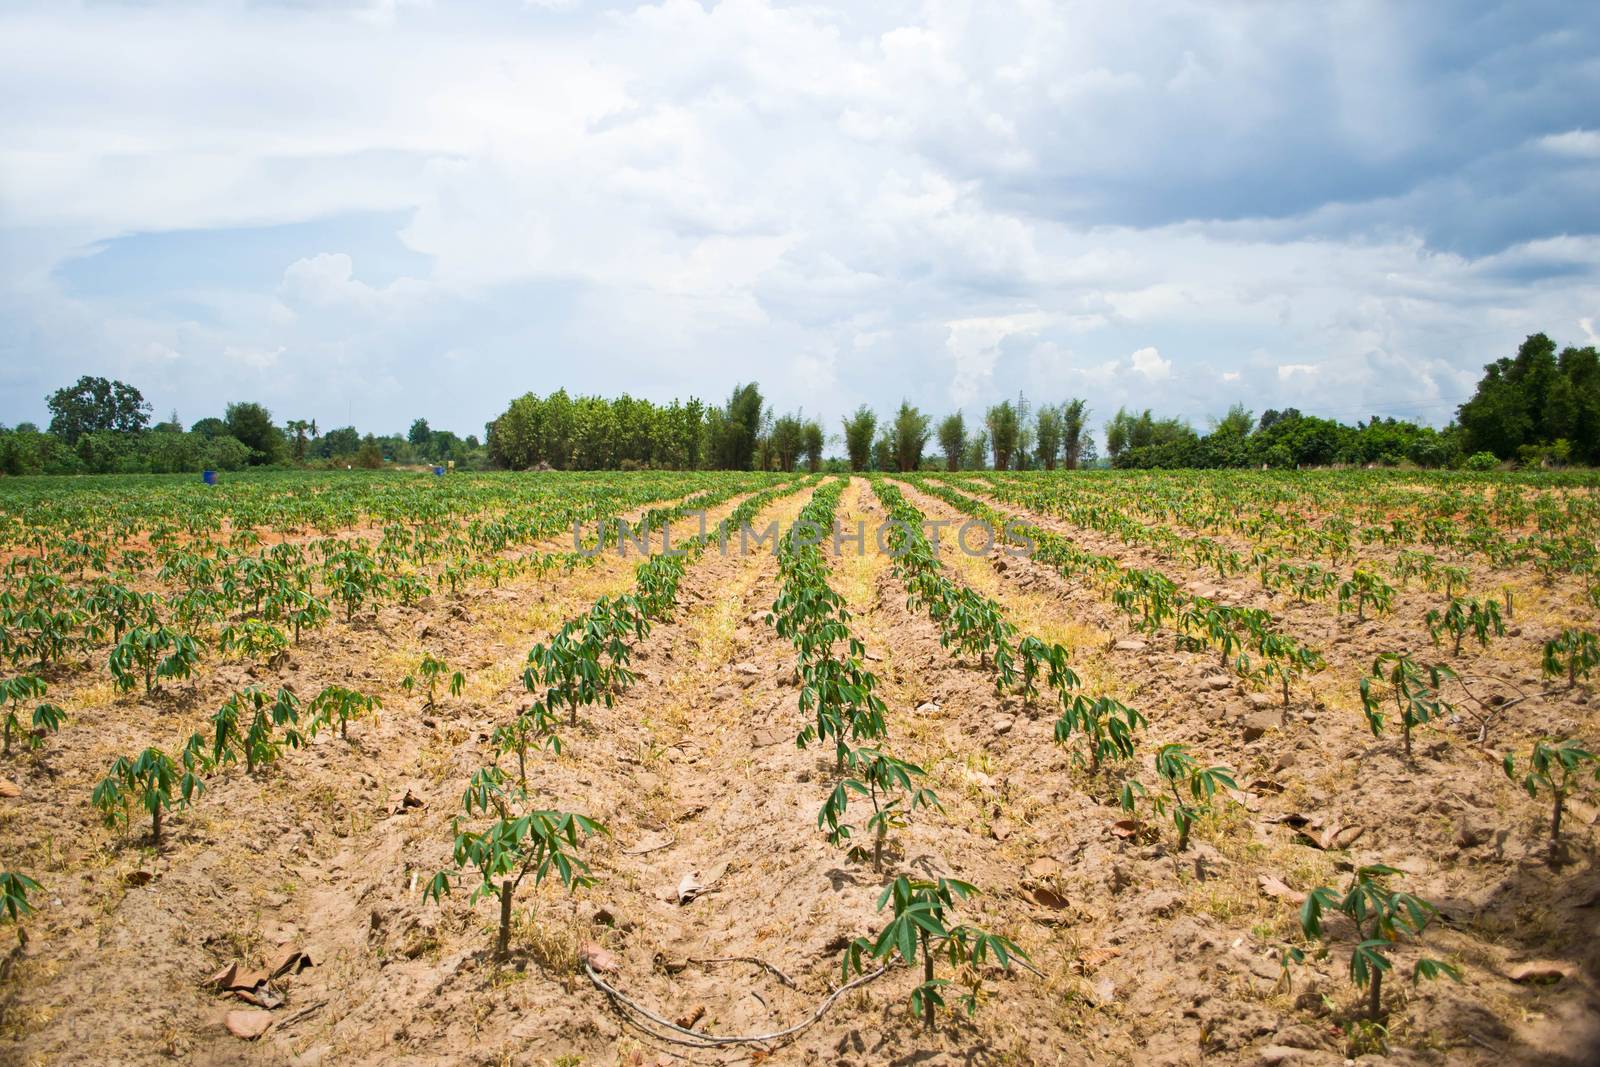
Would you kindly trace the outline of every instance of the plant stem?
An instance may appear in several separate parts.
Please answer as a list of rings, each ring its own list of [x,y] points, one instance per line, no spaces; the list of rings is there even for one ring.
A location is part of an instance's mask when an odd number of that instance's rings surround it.
[[[1369,995],[1369,1016],[1374,1022],[1379,1018],[1381,995],[1382,970],[1373,968]]]
[[[500,891],[500,922],[496,947],[496,960],[503,960],[508,956],[512,903],[512,894],[514,883],[508,878],[502,884]]]
[[[925,1029],[931,1032],[934,1027],[934,1010],[931,984],[934,979],[934,962],[929,948],[927,931],[922,931],[921,936],[921,945],[924,964],[924,978],[925,988],[924,999]]]

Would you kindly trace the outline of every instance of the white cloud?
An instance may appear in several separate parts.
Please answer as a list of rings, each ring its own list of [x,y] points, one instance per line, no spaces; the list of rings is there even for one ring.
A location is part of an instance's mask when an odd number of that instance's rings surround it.
[[[1031,336],[1050,319],[1042,313],[1030,312],[1016,315],[986,317],[950,321],[945,324],[948,331],[946,343],[955,365],[948,391],[949,399],[958,406],[966,406],[988,392],[1002,342],[1014,335]]]
[[[1132,370],[1152,381],[1169,378],[1173,361],[1162,358],[1155,347],[1145,347],[1135,351],[1131,356]]]
[[[1464,32],[1446,68],[1426,46],[1429,15],[1384,8],[1357,15],[1270,5],[1147,13],[1041,4],[782,5],[764,0],[597,5],[528,0],[537,11],[378,1],[344,5],[6,5],[0,32],[0,184],[0,336],[28,338],[27,368],[8,368],[0,420],[39,417],[35,364],[130,375],[185,408],[215,404],[214,352],[236,367],[273,369],[252,387],[278,411],[329,399],[340,422],[357,390],[379,429],[405,425],[423,402],[436,424],[475,428],[518,391],[552,386],[711,398],[754,376],[781,409],[803,403],[831,417],[860,403],[983,406],[1024,387],[1042,399],[1079,389],[1102,413],[1124,402],[1201,420],[1242,397],[1258,408],[1307,401],[1308,382],[1346,408],[1420,406],[1442,420],[1487,363],[1531,332],[1592,319],[1600,300],[1593,184],[1600,134],[1580,127],[1551,135],[1540,101],[1581,99],[1594,70],[1541,53],[1496,109],[1472,109],[1462,85],[1503,86],[1495,42]],[[1434,216],[1516,225],[1491,248],[1439,240]],[[394,212],[387,251],[325,233],[337,219]],[[154,263],[70,270],[85,249],[146,242]],[[167,233],[214,237],[239,275],[214,278]],[[1493,185],[1494,211],[1439,210],[1438,190]],[[471,353],[421,401],[406,384],[444,352]],[[1594,51],[1581,26],[1558,34],[1529,15],[1525,32],[1548,48]],[[294,227],[293,246],[250,261],[251,227]],[[1517,159],[1549,187],[1501,165]]]
[[[365,305],[375,300],[376,294],[371,287],[353,279],[353,261],[346,253],[320,253],[313,257],[299,259],[286,268],[278,293],[287,301],[315,306],[339,305],[349,303]]]
[[[225,362],[239,364],[258,370],[270,369],[277,365],[285,349],[284,345],[271,348],[256,346],[226,345],[222,354]]]
[[[1547,135],[1539,139],[1539,145],[1548,151],[1558,155],[1586,158],[1600,158],[1600,131],[1581,129],[1576,129],[1557,134]]]

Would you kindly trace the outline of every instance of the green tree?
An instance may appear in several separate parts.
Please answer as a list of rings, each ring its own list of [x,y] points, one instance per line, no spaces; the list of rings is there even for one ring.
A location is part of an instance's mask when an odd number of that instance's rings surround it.
[[[874,437],[877,425],[877,418],[874,412],[865,405],[861,405],[854,414],[843,420],[845,444],[851,471],[860,471],[865,470],[871,459]]]
[[[69,444],[76,444],[81,435],[98,432],[136,433],[148,425],[152,408],[137,388],[120,381],[83,375],[74,385],[56,391],[47,398],[46,403],[52,415],[49,432],[58,436]]]
[[[988,408],[985,422],[994,459],[994,468],[999,471],[1008,470],[1017,451],[1019,435],[1019,422],[1016,409],[1009,400]]]
[[[291,445],[291,455],[296,462],[303,462],[306,457],[308,442],[308,434],[312,432],[312,423],[306,420],[290,420],[285,424],[288,431],[292,436]]]
[[[937,434],[940,445],[945,457],[947,471],[958,471],[961,467],[966,440],[964,415],[958,411],[942,420],[939,425]]]
[[[1250,434],[1255,424],[1254,414],[1242,404],[1236,404],[1230,407],[1226,415],[1216,421],[1212,431],[1215,436],[1243,438]]]
[[[1068,469],[1076,469],[1082,460],[1086,437],[1085,433],[1088,413],[1086,401],[1074,397],[1061,406],[1062,431],[1061,429],[1063,465]]]
[[[931,418],[903,399],[892,425],[892,437],[895,462],[901,472],[915,471],[920,467],[923,451],[929,436]]]
[[[207,417],[196,421],[190,429],[191,433],[208,439],[228,435],[227,425],[220,419],[213,417]]]
[[[989,450],[988,434],[982,429],[967,438],[964,454],[961,465],[964,470],[984,470],[987,465]]]
[[[1036,431],[1037,453],[1040,461],[1047,471],[1056,469],[1062,441],[1063,418],[1061,410],[1050,405],[1042,405],[1038,411],[1036,418]]]
[[[793,472],[804,445],[804,423],[799,415],[784,415],[773,422],[770,436],[771,444],[779,469],[785,472]]]
[[[366,469],[376,469],[381,468],[383,461],[383,454],[377,439],[369,433],[363,440],[354,458],[354,466]]]
[[[806,458],[809,473],[817,473],[821,468],[825,437],[821,423],[816,420],[808,420],[802,428],[802,451]]]
[[[712,443],[713,464],[719,469],[740,470],[753,470],[757,443],[763,432],[765,419],[762,396],[758,385],[753,382],[736,386],[724,407]]]
[[[360,447],[361,437],[354,427],[347,426],[334,429],[316,439],[311,448],[311,454],[319,458],[328,459],[353,456]]]
[[[229,403],[224,417],[227,433],[251,448],[251,464],[265,464],[274,462],[282,456],[285,444],[283,433],[272,421],[270,413],[263,405],[252,402]]]
[[[430,442],[432,434],[427,420],[423,418],[416,418],[408,430],[407,439],[410,444],[419,449],[427,447]]]
[[[1117,412],[1105,425],[1106,447],[1108,457],[1114,464],[1130,446],[1131,430],[1134,418],[1128,414],[1124,408],[1119,408]]]

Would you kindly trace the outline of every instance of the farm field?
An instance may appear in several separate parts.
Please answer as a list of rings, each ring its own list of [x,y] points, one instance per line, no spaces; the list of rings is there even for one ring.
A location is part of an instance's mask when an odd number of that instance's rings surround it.
[[[252,474],[211,486],[165,478],[0,479],[0,674],[6,719],[0,790],[0,1063],[692,1063],[1594,1063],[1600,1044],[1599,720],[1590,673],[1600,665],[1600,501],[1593,476],[1344,472],[774,473]],[[617,522],[669,531],[673,554],[642,555]],[[772,525],[847,537],[741,538]]]

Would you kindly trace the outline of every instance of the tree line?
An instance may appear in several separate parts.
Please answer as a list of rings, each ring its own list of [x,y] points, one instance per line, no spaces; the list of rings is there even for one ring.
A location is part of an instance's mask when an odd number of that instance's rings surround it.
[[[1335,465],[1396,465],[1408,462],[1418,466],[1490,469],[1508,461],[1526,467],[1600,463],[1600,355],[1594,346],[1561,348],[1545,334],[1538,332],[1526,338],[1515,354],[1487,365],[1473,396],[1459,407],[1456,419],[1442,430],[1377,415],[1351,425],[1290,409],[1265,411],[1257,421],[1243,405],[1235,405],[1202,436],[1181,420],[1119,410],[1105,426],[1106,452],[1113,467],[1207,468],[1261,466],[1280,468]]]
[[[185,430],[175,414],[152,426],[150,405],[134,385],[87,376],[46,398],[52,418],[45,431],[30,423],[0,429],[0,473],[162,473],[268,465],[381,467],[387,464],[451,463],[463,468],[830,470],[860,471],[1073,469],[1101,464],[1089,406],[1081,397],[1035,406],[1022,394],[987,407],[979,420],[958,411],[936,419],[905,401],[887,418],[864,405],[842,418],[835,433],[818,417],[773,411],[755,382],[738,384],[720,406],[694,398],[663,404],[637,398],[525,393],[487,425],[485,439],[435,429],[418,417],[405,434],[362,435],[352,425],[321,431],[314,420],[291,419],[279,424],[259,402],[229,403],[220,417],[203,417]],[[1474,394],[1444,430],[1379,416],[1350,425],[1290,408],[1255,414],[1237,404],[1201,434],[1183,420],[1120,408],[1103,426],[1106,464],[1127,468],[1293,467],[1368,464],[1490,468],[1508,460],[1526,466],[1600,463],[1600,355],[1593,346],[1562,348],[1542,332],[1528,337],[1513,356],[1488,364]],[[842,445],[842,456],[825,455],[833,444]]]
[[[1096,449],[1087,425],[1088,406],[1081,398],[1033,409],[1024,396],[989,407],[981,426],[969,427],[962,412],[947,416],[935,426],[932,417],[906,401],[885,421],[865,405],[841,420],[839,436],[831,436],[823,421],[800,412],[780,414],[767,405],[757,383],[740,383],[722,405],[708,405],[697,399],[663,405],[632,397],[571,396],[563,389],[543,397],[530,393],[513,400],[505,412],[488,424],[486,446],[491,464],[511,469],[574,469],[703,468],[786,471],[835,469],[911,471],[928,465],[964,469],[1076,466],[1096,460]],[[830,440],[844,444],[844,458],[824,459]]]
[[[321,431],[314,420],[291,419],[279,425],[264,405],[247,401],[227,404],[222,415],[201,418],[186,429],[174,411],[166,420],[151,424],[152,407],[136,387],[119,381],[87,376],[45,398],[52,419],[44,431],[28,421],[9,428],[0,425],[0,472],[8,475],[103,473],[178,473],[210,469],[226,471],[269,465],[378,468],[388,463],[410,464],[455,462],[458,466],[486,465],[487,453],[476,437],[431,430],[424,419],[416,419],[406,435],[363,435],[350,425]]]

